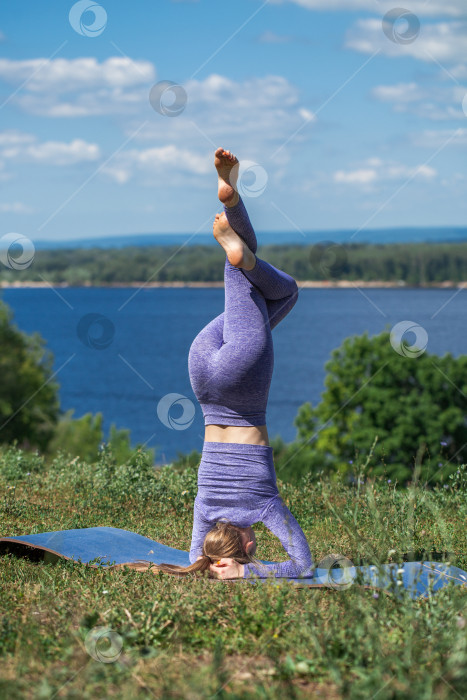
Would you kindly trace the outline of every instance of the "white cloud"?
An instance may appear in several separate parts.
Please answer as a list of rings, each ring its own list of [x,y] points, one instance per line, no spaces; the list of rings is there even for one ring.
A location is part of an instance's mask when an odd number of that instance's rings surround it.
[[[393,43],[383,32],[381,19],[359,19],[347,33],[345,47],[364,53],[371,54],[379,49],[385,55],[391,57],[405,57],[409,56],[427,62],[431,62],[435,59],[440,62],[453,63],[464,62],[466,55],[466,44],[467,22],[461,21],[442,22],[429,24],[422,23],[420,32],[417,38],[410,43],[405,44]]]
[[[427,148],[433,151],[446,145],[459,147],[467,146],[467,128],[458,128],[460,129],[446,130],[426,130],[419,132],[415,132],[412,134],[410,139],[411,145],[419,147]]]
[[[381,15],[394,8],[395,4],[394,0],[287,0],[310,10],[325,11],[335,10],[356,11],[366,10]],[[420,16],[447,16],[459,17],[467,15],[467,9],[464,0],[411,0],[410,5],[410,10]],[[277,2],[281,0],[274,0]]]
[[[389,161],[385,162],[378,158],[370,158],[363,163],[363,167],[359,167],[353,170],[342,170],[336,171],[333,175],[334,182],[340,184],[363,186],[371,185],[377,182],[381,182],[393,180],[404,180],[408,178],[417,177],[427,180],[431,180],[437,175],[437,171],[433,168],[424,164],[416,166],[408,166],[404,164]]]
[[[148,61],[134,61],[125,57],[112,57],[100,63],[93,57],[72,59],[40,59],[20,60],[0,59],[0,78],[16,87],[25,83],[19,93],[11,98],[13,102],[29,113],[53,117],[75,117],[119,113],[133,113],[148,103],[149,87],[154,83],[156,74],[154,65]]]
[[[315,121],[317,118],[315,114],[311,111],[305,108],[299,108],[298,112],[301,117],[306,121]]]
[[[367,184],[378,179],[378,175],[376,169],[358,169],[353,171],[347,171],[339,170],[334,173],[334,181],[338,183],[355,184]]]
[[[409,103],[418,101],[426,96],[426,90],[423,90],[415,81],[410,83],[400,83],[395,85],[383,86],[378,86],[373,89],[372,94],[378,99],[382,101],[398,103]]]
[[[412,114],[435,121],[450,120],[465,120],[466,116],[463,110],[462,103],[467,92],[466,88],[454,85],[439,85],[423,86],[412,82],[392,85],[382,85],[374,87],[371,93],[374,98],[391,104],[395,112]]]
[[[299,89],[283,77],[275,75],[253,78],[238,82],[214,73],[203,81],[191,80],[185,85],[187,100],[185,111],[178,117],[168,118],[155,113],[149,124],[137,134],[137,140],[160,144],[175,143],[193,148],[193,143],[204,145],[210,153],[215,146],[224,145],[245,158],[258,161],[265,160],[299,128],[304,126],[294,138],[292,144],[298,145],[308,137],[316,119],[312,111],[301,104]],[[287,149],[282,149],[274,158],[276,166],[288,158]],[[136,120],[127,127],[128,136],[140,125],[140,120]]]
[[[136,175],[141,173],[145,176],[161,176],[165,179],[170,178],[171,175],[176,174],[205,175],[212,172],[212,153],[208,158],[205,154],[200,155],[195,152],[172,145],[143,149],[130,149],[118,155],[111,164],[103,168],[103,172],[120,184],[124,184]]]
[[[75,139],[69,143],[50,141],[39,144],[34,144],[14,154],[15,158],[17,154],[24,160],[28,160],[55,165],[64,165],[73,164],[84,161],[96,161],[100,156],[100,150],[98,145],[89,143],[81,139]]]
[[[32,143],[37,139],[34,135],[21,132],[17,130],[12,129],[0,132],[0,148],[4,146],[10,146],[22,145],[26,143]]]
[[[0,202],[0,213],[28,214],[33,212],[34,210],[29,207],[21,202],[3,202],[5,203]]]
[[[154,81],[155,77],[155,67],[150,61],[134,61],[126,57],[111,57],[100,63],[93,57],[72,59],[57,58],[52,60],[41,58],[21,60],[0,59],[0,78],[13,84],[21,83],[27,79],[27,90],[34,92],[49,91],[59,93],[65,93],[84,89],[105,87],[112,88],[125,88]]]
[[[63,166],[89,161],[94,161],[100,158],[100,149],[98,145],[87,142],[81,139],[75,139],[69,143],[54,141],[38,142],[35,136],[17,131],[16,130],[0,132],[0,158],[4,165],[5,161],[23,162],[34,162],[46,165]]]

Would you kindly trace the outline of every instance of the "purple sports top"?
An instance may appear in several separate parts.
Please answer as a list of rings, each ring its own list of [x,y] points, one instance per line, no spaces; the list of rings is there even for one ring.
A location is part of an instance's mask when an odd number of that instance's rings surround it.
[[[311,577],[313,564],[308,542],[299,524],[283,501],[278,491],[273,460],[273,451],[271,446],[237,443],[205,442],[198,472],[198,492],[195,500],[192,539],[189,557],[192,564],[201,553],[206,534],[221,520],[227,520],[242,528],[261,521],[280,541],[290,558],[284,562],[264,564],[259,567],[251,563],[244,565],[244,578],[276,576],[290,578]]]

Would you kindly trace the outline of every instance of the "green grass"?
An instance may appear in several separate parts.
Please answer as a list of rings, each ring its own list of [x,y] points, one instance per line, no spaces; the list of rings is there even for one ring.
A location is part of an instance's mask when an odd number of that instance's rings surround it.
[[[276,586],[230,581],[179,579],[166,575],[93,567],[61,560],[35,562],[6,553],[0,557],[0,698],[25,698],[191,698],[366,698],[380,700],[391,698],[464,698],[467,693],[467,588],[448,586],[430,598],[417,600],[369,591],[354,585],[345,590],[298,588],[278,578]],[[11,448],[0,453],[0,531],[3,536],[104,525],[132,530],[168,545],[186,550],[190,548],[193,503],[196,493],[197,465],[155,471],[137,452],[129,465],[116,466],[107,447],[94,466],[60,455],[47,466],[41,457]],[[355,562],[400,562],[407,551],[449,552],[451,564],[467,569],[465,468],[461,467],[445,488],[398,490],[381,478],[365,480],[352,487],[323,478],[303,478],[297,486],[278,480],[279,490],[306,533],[316,563],[329,552],[339,552]],[[281,560],[287,558],[278,540],[260,523],[255,525],[260,559]],[[98,638],[101,627],[112,630],[110,634]]]

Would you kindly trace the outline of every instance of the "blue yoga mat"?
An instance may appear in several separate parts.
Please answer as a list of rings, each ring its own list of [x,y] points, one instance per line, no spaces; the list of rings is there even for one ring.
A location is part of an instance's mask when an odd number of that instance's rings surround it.
[[[46,560],[53,561],[60,557],[96,567],[134,562],[140,558],[157,564],[164,563],[186,566],[190,564],[188,552],[170,547],[133,532],[113,527],[93,527],[0,538],[0,554],[12,550],[26,554],[41,550]],[[354,584],[370,589],[381,589],[388,593],[397,594],[406,591],[413,598],[430,595],[449,583],[467,586],[467,572],[446,563],[428,562],[406,562],[402,564],[387,564],[376,566],[351,566],[327,569],[316,568],[312,578],[291,578],[287,580],[301,587],[345,589]],[[241,579],[249,583],[264,583],[277,585],[285,579],[272,578],[266,579]],[[260,560],[267,564],[272,562]]]

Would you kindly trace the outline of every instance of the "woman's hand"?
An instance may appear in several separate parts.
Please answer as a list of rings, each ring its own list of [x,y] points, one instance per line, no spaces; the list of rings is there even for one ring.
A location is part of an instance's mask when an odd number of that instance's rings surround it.
[[[222,558],[209,566],[210,571],[213,573],[215,578],[222,579],[226,579],[243,578],[244,574],[244,565],[239,563],[235,559],[229,558]]]

